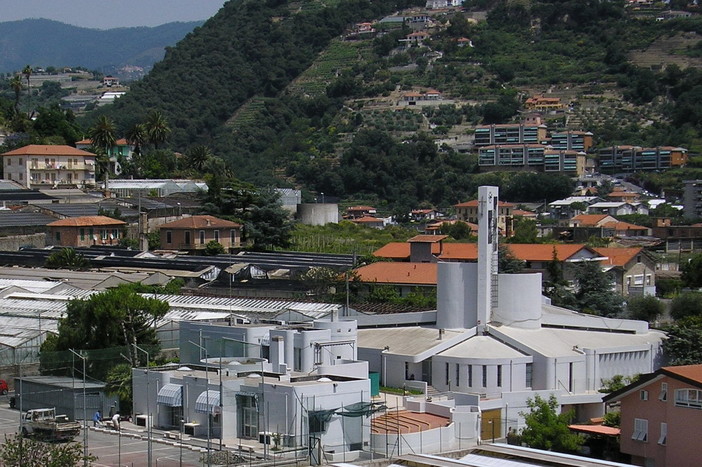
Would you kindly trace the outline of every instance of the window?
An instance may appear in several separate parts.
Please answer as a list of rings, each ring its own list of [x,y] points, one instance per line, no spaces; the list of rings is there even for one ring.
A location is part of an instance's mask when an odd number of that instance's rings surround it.
[[[640,393],[640,400],[645,401],[649,400],[648,399],[648,391],[646,390],[641,390]]]
[[[11,158],[7,158],[7,164],[5,165],[10,166],[12,165],[11,160],[12,160]]]
[[[637,263],[641,263],[641,255],[638,255],[637,258]]]
[[[658,444],[662,445],[666,445],[667,437],[667,423],[661,421],[660,426],[660,434],[658,442]]]
[[[58,243],[59,242],[61,241],[61,234],[58,230],[55,234],[55,239]]]
[[[484,364],[482,367],[482,387],[487,387],[487,368]]]
[[[680,407],[687,407],[691,408],[702,409],[702,391],[693,389],[677,389],[675,392],[675,406]]]
[[[233,228],[231,231],[230,229],[230,244],[232,247],[236,245],[236,232]]]
[[[459,364],[456,364],[455,367],[455,386],[458,387],[460,383],[460,368]]]
[[[640,275],[634,275],[634,285],[636,286],[640,286],[644,284],[644,275],[642,274]]]
[[[527,388],[531,388],[533,383],[533,363],[528,363],[526,364],[525,373],[525,384]]]
[[[85,230],[84,228],[80,228],[80,239],[81,241],[85,240]]]
[[[573,391],[573,376],[574,378],[573,369],[573,364],[571,361],[569,364],[569,370],[568,387],[568,391],[572,393]]]
[[[446,384],[450,387],[451,382],[450,379],[450,365],[447,361],[445,364],[445,384]]]
[[[186,245],[190,245],[191,243],[191,232],[189,231],[185,231],[184,234],[184,242]]]
[[[205,242],[205,232],[206,231],[203,230],[199,231],[199,242],[200,244],[204,244]]]
[[[24,174],[20,172],[19,175],[19,180],[21,181],[23,180],[23,176]]]
[[[219,243],[220,239],[220,235],[219,230],[215,230],[214,233],[214,241],[215,241]]]
[[[631,285],[631,276],[626,276],[626,283],[627,287]]]
[[[667,401],[667,393],[668,387],[667,383],[661,383],[661,388],[659,396],[659,400],[662,401]]]
[[[473,385],[473,372],[472,365],[469,364],[468,367],[468,375],[467,373],[468,379],[468,387],[472,387]]]
[[[167,244],[171,244],[172,242],[172,231],[168,230],[170,231],[166,231],[166,242]]]
[[[635,418],[634,421],[634,430],[632,435],[632,439],[634,440],[646,442],[647,441],[648,429],[648,420]]]
[[[501,387],[502,385],[502,365],[497,365],[497,387]]]

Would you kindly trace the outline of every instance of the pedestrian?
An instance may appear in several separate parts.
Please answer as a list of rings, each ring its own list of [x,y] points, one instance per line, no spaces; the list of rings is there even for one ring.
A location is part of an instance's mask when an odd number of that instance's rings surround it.
[[[93,422],[94,426],[101,426],[102,424],[101,412],[99,411],[100,410],[96,411],[93,417]]]
[[[115,430],[120,431],[120,417],[119,413],[115,413],[112,418],[113,427]]]

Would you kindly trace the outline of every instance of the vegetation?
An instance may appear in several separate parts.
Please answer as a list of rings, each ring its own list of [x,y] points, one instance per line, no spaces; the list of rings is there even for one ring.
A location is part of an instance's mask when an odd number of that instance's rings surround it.
[[[0,464],[10,467],[20,466],[31,467],[61,467],[79,465],[93,465],[93,462],[97,461],[97,457],[91,454],[86,457],[83,456],[83,447],[81,443],[72,442],[66,443],[51,443],[30,439],[24,439],[19,435],[5,435],[5,439],[0,448]]]
[[[621,389],[626,386],[635,382],[639,379],[639,375],[632,377],[628,377],[621,375],[615,375],[611,378],[602,380],[602,387],[599,392],[607,394]]]
[[[698,316],[691,316],[680,319],[664,330],[667,332],[667,337],[662,344],[663,350],[669,361],[669,365],[685,365],[698,364],[702,363],[702,317]]]
[[[684,293],[679,295],[672,300],[670,312],[673,319],[677,321],[689,317],[698,317],[702,316],[702,293],[696,292],[692,292],[688,293]]]
[[[584,312],[609,317],[618,316],[623,310],[623,301],[622,296],[612,290],[612,279],[602,269],[598,262],[590,261],[585,261],[576,266],[575,278],[576,286],[575,298],[577,301],[577,309]]]
[[[697,288],[702,287],[702,253],[698,253],[681,265],[682,273],[681,277],[684,287]]]
[[[582,437],[570,431],[568,427],[575,415],[574,411],[558,414],[557,410],[559,406],[556,398],[553,394],[548,399],[544,399],[537,395],[534,399],[528,399],[527,404],[530,411],[521,413],[524,418],[526,427],[520,433],[522,442],[532,448],[569,453],[577,452],[583,441]]]
[[[664,305],[660,300],[653,296],[643,296],[639,297],[629,297],[627,304],[627,311],[632,319],[641,320],[651,322],[655,321],[664,311]]]
[[[63,248],[48,256],[45,262],[45,267],[52,269],[60,269],[83,270],[89,269],[90,261],[81,254],[76,252],[73,248]]]

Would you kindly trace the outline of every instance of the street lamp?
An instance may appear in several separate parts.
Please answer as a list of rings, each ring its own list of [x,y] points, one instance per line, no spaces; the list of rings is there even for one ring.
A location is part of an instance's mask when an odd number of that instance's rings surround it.
[[[86,422],[87,418],[86,407],[86,357],[76,352],[72,349],[69,349],[72,354],[77,356],[81,359],[83,364],[83,417],[84,457],[84,466],[87,467],[88,463],[88,455],[87,451],[88,441],[88,436]],[[74,412],[75,415],[75,409]]]
[[[147,427],[147,441],[148,463],[148,467],[152,467],[152,444],[151,429],[152,423],[150,409],[150,405],[149,398],[150,400],[149,387],[149,365],[150,357],[148,352],[140,347],[135,343],[131,345],[133,345],[135,352],[139,351],[143,352],[146,356],[146,368],[145,372],[146,376],[146,405],[147,417],[146,421]],[[138,363],[138,361],[134,363]]]
[[[207,418],[207,465],[211,467],[211,436],[210,427],[211,411],[209,401],[209,374],[208,372],[209,364],[207,360],[207,349],[201,345],[196,343],[192,341],[187,341],[191,344],[195,346],[201,350],[205,352],[205,364],[206,382],[205,386],[206,394]],[[202,336],[200,336],[201,342],[202,340]],[[221,398],[221,392],[220,394],[220,400]]]

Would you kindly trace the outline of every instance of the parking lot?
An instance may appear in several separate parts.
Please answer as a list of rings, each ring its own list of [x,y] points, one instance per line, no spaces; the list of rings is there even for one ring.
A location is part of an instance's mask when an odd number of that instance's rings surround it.
[[[92,422],[88,422],[90,426],[87,437],[88,452],[99,459],[92,464],[97,467],[105,467],[126,466],[135,467],[148,465],[148,446],[147,437],[144,427],[138,427],[129,423],[123,423],[122,431],[118,432],[106,429],[96,430],[92,428]],[[161,432],[154,432],[152,438],[152,466],[156,467],[191,466],[203,466],[203,454],[200,447],[185,445],[180,446],[176,441],[166,441]],[[4,440],[4,436],[17,433],[19,425],[20,414],[18,410],[9,408],[8,396],[0,396],[0,440]],[[84,439],[83,432],[74,441],[82,444]]]

